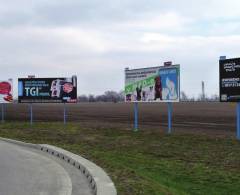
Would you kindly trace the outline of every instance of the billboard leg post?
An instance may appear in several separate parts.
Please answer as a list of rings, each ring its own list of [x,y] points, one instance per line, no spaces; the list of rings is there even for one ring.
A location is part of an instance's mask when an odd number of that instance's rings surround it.
[[[170,102],[168,102],[168,134],[171,134],[172,132],[172,103]]]
[[[238,102],[237,105],[237,140],[240,140],[240,102]]]
[[[134,105],[134,131],[138,131],[138,102],[135,102]]]
[[[63,120],[64,118],[64,125],[66,125],[66,106],[64,102],[64,111],[63,116],[64,114],[63,118],[64,116]]]
[[[4,123],[4,104],[1,104],[1,122]]]
[[[32,104],[30,104],[30,125],[34,124],[33,123],[33,111]]]

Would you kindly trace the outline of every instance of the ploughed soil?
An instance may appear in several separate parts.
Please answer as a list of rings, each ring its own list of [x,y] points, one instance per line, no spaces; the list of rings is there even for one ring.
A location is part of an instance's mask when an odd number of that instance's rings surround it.
[[[206,102],[182,102],[178,103],[173,103],[173,132],[176,133],[195,133],[206,134],[212,136],[222,136],[233,137],[235,136],[236,122],[236,104],[230,103]],[[67,122],[76,122],[81,123],[81,126],[103,128],[120,128],[128,130],[133,130],[134,114],[134,107],[133,103],[79,103],[77,104],[66,104]],[[167,131],[168,125],[168,120],[167,103],[139,103],[139,130],[144,131],[150,130],[159,131]],[[58,122],[63,121],[63,116],[64,104],[32,104],[33,108],[33,118],[34,122]],[[9,122],[12,121],[28,121],[30,117],[30,108],[28,104],[7,104],[5,107],[5,120]]]

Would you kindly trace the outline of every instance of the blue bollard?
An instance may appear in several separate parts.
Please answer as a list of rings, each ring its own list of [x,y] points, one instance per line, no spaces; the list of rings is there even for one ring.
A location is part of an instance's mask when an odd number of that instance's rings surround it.
[[[66,106],[64,102],[64,117],[63,115],[64,119],[64,126],[66,123]]]
[[[172,132],[172,103],[170,102],[168,102],[168,134],[171,134]]]
[[[1,104],[1,122],[4,123],[4,104]]]
[[[30,125],[34,124],[33,123],[33,115],[32,102],[30,105]]]
[[[138,131],[138,102],[134,102],[134,131]]]
[[[237,140],[240,140],[240,102],[238,102],[237,105]]]

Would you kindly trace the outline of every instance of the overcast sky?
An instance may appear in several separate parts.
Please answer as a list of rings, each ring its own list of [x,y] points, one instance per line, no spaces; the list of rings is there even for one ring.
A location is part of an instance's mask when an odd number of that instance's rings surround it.
[[[16,0],[0,0],[0,80],[13,78],[16,92],[17,78],[32,75],[39,77],[52,77],[78,75],[78,94],[100,94],[107,90],[121,91],[124,87],[124,67],[135,68],[157,66],[162,65],[164,61],[172,60],[175,64],[181,64],[181,89],[189,95],[196,96],[201,93],[201,80],[205,81],[206,91],[209,95],[218,92],[218,61],[220,54],[229,57],[238,57],[240,53],[240,0],[201,0],[197,1],[187,0],[95,0]]]

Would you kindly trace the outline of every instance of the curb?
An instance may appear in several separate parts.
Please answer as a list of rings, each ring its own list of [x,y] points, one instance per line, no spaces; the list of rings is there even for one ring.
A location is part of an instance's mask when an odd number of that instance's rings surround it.
[[[94,195],[117,195],[117,192],[113,182],[103,169],[92,162],[78,155],[72,153],[61,148],[59,148],[55,146],[44,144],[35,144],[27,143],[10,139],[2,138],[0,136],[0,140],[15,144],[26,147],[37,149],[58,157],[74,166],[75,168],[79,170],[84,174],[88,181],[91,188],[92,188]]]

